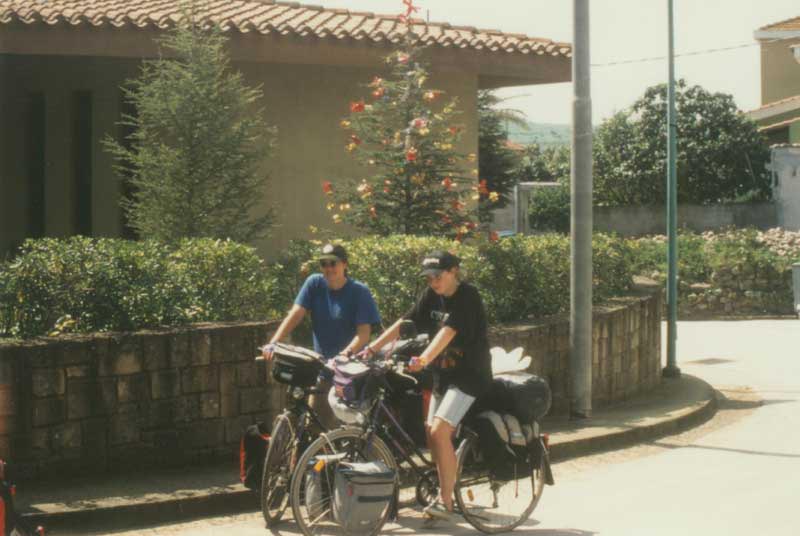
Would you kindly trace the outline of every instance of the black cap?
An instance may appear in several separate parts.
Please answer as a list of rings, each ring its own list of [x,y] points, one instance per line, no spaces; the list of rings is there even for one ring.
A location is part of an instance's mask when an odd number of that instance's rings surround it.
[[[428,254],[423,258],[421,275],[437,275],[443,271],[459,266],[460,260],[458,257],[449,252],[441,250],[437,250]]]
[[[320,254],[318,256],[318,260],[335,260],[343,262],[347,262],[347,253],[345,249],[342,245],[336,244],[326,244],[321,250]]]

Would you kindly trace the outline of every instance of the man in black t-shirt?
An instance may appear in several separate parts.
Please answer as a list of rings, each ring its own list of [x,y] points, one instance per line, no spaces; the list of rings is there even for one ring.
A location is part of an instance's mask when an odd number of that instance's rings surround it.
[[[457,464],[452,438],[456,428],[476,399],[487,392],[492,382],[492,376],[485,310],[477,288],[460,280],[458,257],[446,251],[435,251],[426,256],[422,264],[422,274],[427,278],[429,286],[422,294],[413,308],[367,348],[380,348],[399,336],[400,323],[407,319],[413,320],[418,331],[431,335],[432,340],[422,354],[409,363],[409,370],[414,372],[429,366],[434,372],[434,389],[426,424],[432,455],[438,469],[441,493],[439,501],[427,507],[424,511],[431,516],[457,522],[459,517],[453,515],[453,495]]]

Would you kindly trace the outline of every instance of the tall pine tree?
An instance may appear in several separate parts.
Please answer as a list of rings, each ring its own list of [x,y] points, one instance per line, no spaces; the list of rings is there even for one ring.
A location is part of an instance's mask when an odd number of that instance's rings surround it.
[[[141,236],[170,242],[185,237],[205,237],[228,238],[245,242],[264,235],[272,220],[271,209],[255,214],[261,205],[266,177],[260,168],[271,147],[275,132],[264,124],[258,103],[263,97],[261,91],[245,85],[241,74],[232,70],[225,49],[226,39],[219,28],[201,28],[195,19],[190,6],[184,9],[184,20],[159,42],[174,56],[144,62],[140,76],[125,87],[125,97],[137,113],[124,116],[122,123],[132,131],[125,144],[108,136],[104,141],[105,147],[115,158],[119,175],[130,179],[133,197],[123,200],[123,207],[132,225]]]

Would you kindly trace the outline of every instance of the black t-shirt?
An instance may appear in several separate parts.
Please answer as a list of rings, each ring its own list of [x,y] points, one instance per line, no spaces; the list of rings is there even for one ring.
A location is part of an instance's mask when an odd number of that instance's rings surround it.
[[[447,326],[456,331],[456,336],[431,366],[434,372],[434,388],[437,393],[444,393],[449,385],[454,385],[467,394],[477,397],[483,395],[490,387],[492,380],[491,362],[488,339],[488,328],[485,310],[477,288],[467,283],[460,283],[455,293],[449,297],[440,296],[428,287],[421,295],[416,304],[404,317],[414,322],[419,332],[429,334],[432,339],[442,327]]]

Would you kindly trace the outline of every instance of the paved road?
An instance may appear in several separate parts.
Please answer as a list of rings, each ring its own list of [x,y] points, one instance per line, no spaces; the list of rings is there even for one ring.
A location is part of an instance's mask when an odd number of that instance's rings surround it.
[[[679,323],[679,365],[684,372],[704,378],[728,397],[719,416],[697,430],[638,447],[557,465],[556,470],[557,486],[548,488],[530,523],[514,532],[541,536],[644,535],[730,536],[741,535],[795,536],[800,533],[797,510],[800,477],[800,320],[779,321],[687,322]],[[154,536],[179,535],[205,536],[231,534],[245,536],[266,534],[258,513],[210,519],[117,534]],[[423,534],[418,517],[406,510],[401,524],[387,525],[385,534]],[[436,530],[427,534],[475,534],[467,525]],[[280,534],[297,534],[294,526],[288,523],[281,527]]]

